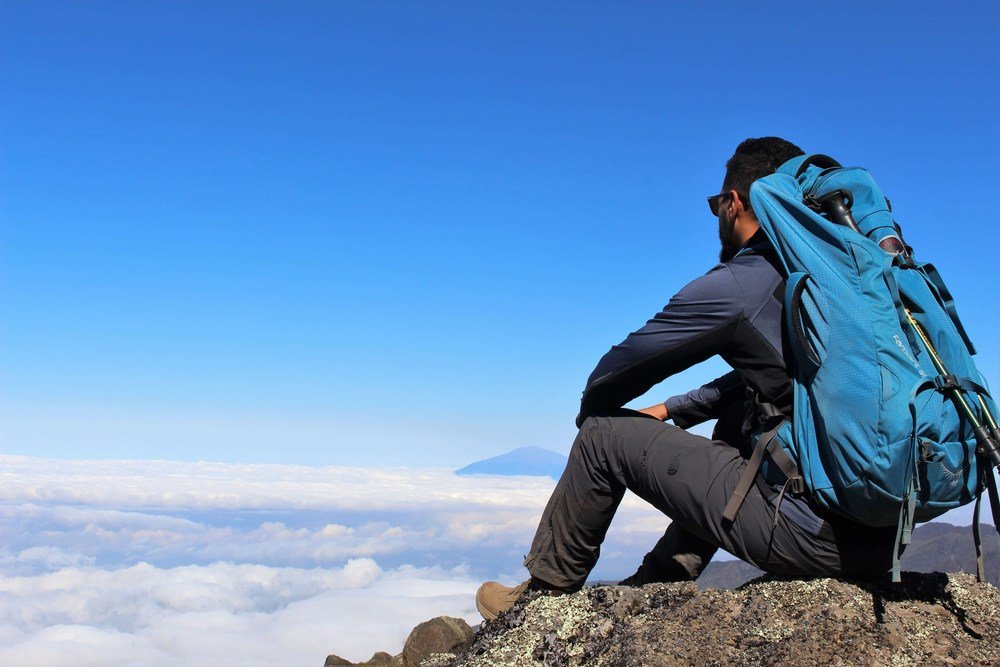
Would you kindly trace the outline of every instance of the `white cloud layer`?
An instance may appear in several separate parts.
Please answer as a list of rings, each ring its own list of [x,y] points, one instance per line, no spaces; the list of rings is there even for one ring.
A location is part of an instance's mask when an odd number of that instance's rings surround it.
[[[320,569],[285,568],[221,563],[163,569],[145,563],[118,570],[104,570],[92,567],[68,567],[56,572],[25,577],[0,576],[0,664],[10,667],[73,666],[216,666],[222,664],[257,666],[320,664],[331,651],[356,662],[368,658],[376,650],[400,651],[408,631],[420,621],[441,614],[458,615],[476,623],[472,596],[477,584],[466,572],[404,567],[385,572],[371,559],[353,559],[340,568]]]
[[[0,455],[0,665],[242,665],[319,664],[330,651],[355,661],[369,658],[375,650],[399,651],[408,632],[418,622],[444,613],[477,622],[472,596],[479,583],[488,578],[514,583],[527,575],[520,565],[554,481],[544,477],[460,477],[445,469],[376,469],[151,461],[71,461]],[[625,499],[608,539],[597,578],[628,574],[666,525],[667,519],[632,496]]]
[[[550,479],[533,477],[460,477],[443,468],[373,468],[160,461],[74,461],[0,455],[0,502],[18,501],[122,507],[204,509],[332,509],[371,511],[381,509],[397,509],[404,502],[419,501],[427,508],[456,506],[519,507],[543,504],[554,483]]]

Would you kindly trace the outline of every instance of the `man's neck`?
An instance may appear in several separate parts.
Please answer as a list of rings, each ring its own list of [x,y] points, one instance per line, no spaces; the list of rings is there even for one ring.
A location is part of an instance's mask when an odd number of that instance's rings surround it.
[[[745,239],[741,247],[749,247],[767,241],[767,237],[763,230],[758,226],[754,232]]]
[[[736,230],[739,235],[741,241],[741,245],[746,246],[750,240],[760,233],[760,224],[753,218],[738,221],[737,223]]]

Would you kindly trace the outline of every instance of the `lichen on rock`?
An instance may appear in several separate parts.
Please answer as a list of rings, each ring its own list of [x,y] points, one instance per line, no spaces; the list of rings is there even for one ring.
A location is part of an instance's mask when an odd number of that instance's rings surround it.
[[[901,585],[887,582],[851,582],[833,579],[793,580],[766,576],[732,591],[711,589],[699,592],[693,584],[656,584],[638,588],[603,586],[589,588],[572,595],[555,597],[532,593],[525,596],[515,607],[492,623],[484,623],[466,651],[451,663],[456,667],[483,667],[531,665],[844,665],[867,664],[898,665],[1000,665],[1000,591],[965,574],[905,574]]]

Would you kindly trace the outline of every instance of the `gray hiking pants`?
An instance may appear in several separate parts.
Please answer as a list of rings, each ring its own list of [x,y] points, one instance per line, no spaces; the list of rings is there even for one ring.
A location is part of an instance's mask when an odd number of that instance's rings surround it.
[[[696,435],[625,408],[608,415],[587,418],[577,435],[566,467],[544,511],[525,564],[532,576],[560,589],[575,590],[581,587],[598,559],[604,537],[627,488],[669,516],[672,523],[651,554],[664,564],[671,559],[683,574],[677,578],[695,579],[719,547],[767,572],[796,576],[869,576],[883,574],[890,568],[896,529],[870,529],[842,519],[826,518],[807,528],[776,511],[774,495],[763,485],[753,485],[733,523],[724,521],[721,514],[747,464],[736,447]]]

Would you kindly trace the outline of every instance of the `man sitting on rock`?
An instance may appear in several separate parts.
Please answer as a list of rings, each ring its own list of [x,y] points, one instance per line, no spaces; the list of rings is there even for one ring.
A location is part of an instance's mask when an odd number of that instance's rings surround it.
[[[751,436],[759,427],[758,404],[768,404],[791,417],[792,387],[784,359],[783,308],[784,277],[748,201],[749,186],[803,151],[784,139],[768,137],[743,141],[727,164],[721,193],[707,199],[713,215],[718,216],[721,263],[683,288],[653,319],[603,356],[587,382],[577,420],[579,430],[565,470],[547,504],[525,562],[531,578],[513,589],[488,581],[477,592],[477,608],[488,621],[510,608],[527,589],[558,593],[579,591],[598,559],[601,545],[626,488],[664,512],[672,520],[665,533],[634,574],[621,583],[629,585],[696,579],[719,547],[765,571],[792,576],[864,576],[884,573],[891,565],[896,528],[868,528],[820,509],[807,495],[784,494],[778,503],[784,478],[757,477],[733,522],[723,520],[723,511],[748,463]],[[621,407],[664,379],[717,354],[735,370],[695,391],[639,411]],[[686,428],[710,419],[718,419],[712,440],[687,432]]]

